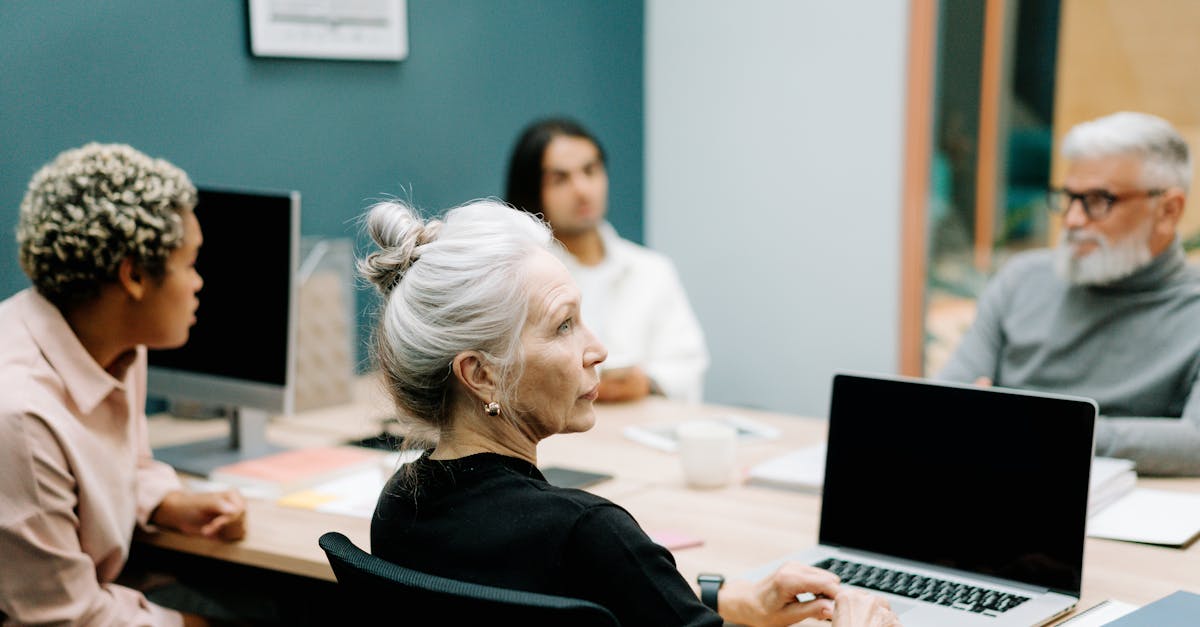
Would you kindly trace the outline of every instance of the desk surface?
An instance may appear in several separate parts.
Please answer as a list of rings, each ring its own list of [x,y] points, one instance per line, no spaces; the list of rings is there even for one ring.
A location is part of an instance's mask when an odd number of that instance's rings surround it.
[[[539,466],[559,465],[614,474],[615,478],[588,489],[625,507],[648,532],[669,531],[703,538],[704,545],[674,552],[681,572],[690,582],[701,570],[735,575],[817,542],[818,496],[740,484],[714,490],[687,489],[677,457],[627,440],[620,433],[627,425],[736,413],[780,428],[780,440],[748,442],[738,448],[738,464],[745,467],[824,438],[825,421],[707,405],[689,405],[655,398],[634,404],[597,406],[597,426],[587,433],[551,437],[539,445]],[[325,531],[339,530],[364,549],[369,546],[369,520],[280,506],[268,501],[250,500],[248,507],[248,536],[241,542],[230,544],[166,532],[139,539],[159,547],[326,580],[334,578],[316,540]],[[1083,593],[1079,608],[1088,608],[1109,597],[1142,605],[1179,589],[1200,590],[1200,542],[1184,550],[1089,538],[1086,542]],[[379,419],[389,414],[386,399],[364,387],[362,402],[275,420],[267,433],[270,440],[289,446],[313,446],[371,435],[379,431]],[[225,428],[224,424],[210,424],[156,417],[150,421],[151,443],[156,446],[215,435]],[[1141,479],[1140,486],[1200,492],[1200,479]]]

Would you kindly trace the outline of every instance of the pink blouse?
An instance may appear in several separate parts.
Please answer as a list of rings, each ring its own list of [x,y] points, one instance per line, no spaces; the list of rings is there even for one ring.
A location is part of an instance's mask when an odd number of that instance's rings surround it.
[[[147,368],[145,347],[139,347],[136,359],[119,381],[103,369],[87,352],[56,307],[30,288],[0,303],[0,614],[6,624],[181,625],[182,615],[148,602],[140,592],[113,584],[127,558],[135,525],[147,527],[149,516],[168,492],[181,488],[172,468],[151,458],[144,410]]]

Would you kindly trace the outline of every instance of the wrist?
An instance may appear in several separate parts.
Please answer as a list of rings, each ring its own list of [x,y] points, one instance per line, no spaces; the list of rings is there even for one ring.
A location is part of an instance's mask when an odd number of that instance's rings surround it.
[[[757,611],[754,603],[755,597],[752,582],[737,580],[726,582],[720,589],[718,595],[718,612],[727,623],[742,624],[748,625],[757,623],[761,616],[761,612]]]
[[[175,490],[167,493],[155,508],[148,519],[150,523],[160,527],[175,529],[177,526],[175,520],[175,514],[178,508],[178,503],[184,492]]]
[[[710,573],[700,573],[697,578],[697,582],[699,586],[700,598],[703,604],[714,611],[720,613],[720,593],[725,583],[725,579],[723,575]]]

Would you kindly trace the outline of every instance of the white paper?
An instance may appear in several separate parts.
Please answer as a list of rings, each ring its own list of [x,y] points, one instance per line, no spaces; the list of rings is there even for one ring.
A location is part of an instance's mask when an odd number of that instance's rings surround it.
[[[1088,512],[1089,518],[1094,516],[1106,507],[1132,491],[1136,485],[1136,475],[1134,462],[1130,460],[1104,457],[1095,457],[1092,462],[1090,477]]]
[[[1088,609],[1077,613],[1068,619],[1060,623],[1060,627],[1100,627],[1116,619],[1131,613],[1139,608],[1139,606],[1121,601],[1110,599]]]
[[[642,425],[632,425],[624,428],[622,432],[626,438],[647,446],[668,452],[676,452],[678,447],[677,427],[685,421],[673,421]],[[771,426],[738,414],[726,414],[713,416],[698,416],[695,420],[702,420],[720,422],[730,425],[737,430],[739,441],[759,439],[776,439],[780,437],[779,430]]]
[[[1200,533],[1200,494],[1176,492],[1144,488],[1139,488],[1106,508],[1088,521],[1087,536],[1168,546],[1184,546]]]
[[[747,475],[747,479],[750,483],[816,493],[821,492],[825,468],[826,448],[824,444],[816,444],[770,459],[751,468]]]
[[[361,518],[371,518],[381,492],[387,480],[401,465],[419,458],[423,451],[414,450],[403,453],[391,453],[380,457],[377,466],[368,468],[321,483],[303,491],[319,495],[327,500],[310,508],[317,511]],[[285,495],[281,500],[284,505],[288,505],[287,500],[291,495]]]

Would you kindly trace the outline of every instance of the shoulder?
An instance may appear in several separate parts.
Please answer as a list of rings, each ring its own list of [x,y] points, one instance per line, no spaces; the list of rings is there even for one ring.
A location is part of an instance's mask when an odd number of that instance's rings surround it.
[[[607,241],[620,265],[627,274],[650,282],[656,282],[667,280],[679,283],[678,274],[674,263],[667,255],[644,246],[617,236]]]
[[[1200,264],[1196,261],[1188,260],[1178,275],[1178,284],[1182,285],[1193,290],[1200,289]]]
[[[1036,295],[1040,298],[1055,292],[1053,286],[1065,287],[1067,285],[1057,275],[1054,268],[1055,262],[1053,249],[1037,249],[1016,254],[1004,263],[988,283],[987,290],[995,295],[1011,296],[1021,294]]]
[[[641,261],[670,264],[669,258],[664,254],[632,241],[619,236],[615,236],[605,241],[615,247],[620,253]]]
[[[526,477],[527,486],[541,498],[550,502],[554,502],[581,512],[592,508],[617,507],[614,503],[600,496],[579,489],[558,487],[541,480]]]
[[[560,518],[560,522],[579,526],[602,521],[605,526],[612,526],[626,529],[637,526],[632,517],[628,512],[608,499],[579,489],[558,487],[536,477],[525,476],[515,472],[509,472],[506,481],[518,488],[509,493],[515,502],[525,502],[521,507],[535,509],[543,516]]]
[[[1200,324],[1200,316],[1196,316],[1196,309],[1200,307],[1200,266],[1192,262],[1188,262],[1173,278],[1170,284],[1164,288],[1164,294],[1168,295],[1171,306],[1179,309],[1181,317],[1185,318],[1195,326]]]
[[[0,303],[0,389],[5,390],[0,396],[0,415],[21,414],[61,406],[66,394],[65,384],[46,360],[40,349],[24,325],[13,301],[15,297]]]
[[[1019,278],[1054,277],[1054,250],[1050,248],[1045,248],[1018,253],[1010,258],[997,273],[997,277]]]

